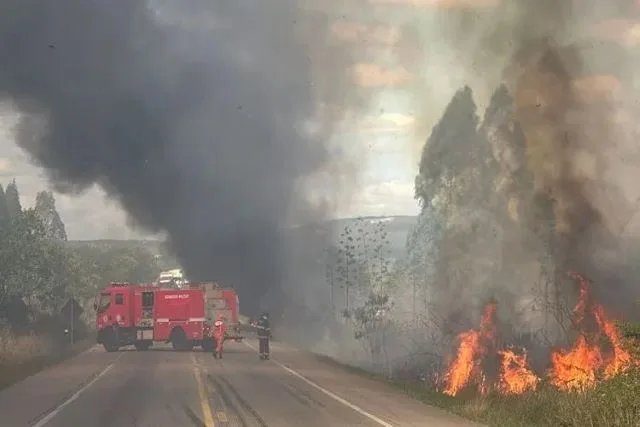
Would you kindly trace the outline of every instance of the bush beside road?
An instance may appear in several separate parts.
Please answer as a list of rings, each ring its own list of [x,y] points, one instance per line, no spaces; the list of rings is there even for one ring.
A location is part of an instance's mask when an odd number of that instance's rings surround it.
[[[22,380],[50,366],[54,365],[74,356],[88,349],[95,344],[95,338],[93,334],[78,341],[72,345],[66,342],[61,342],[45,335],[30,334],[19,336],[3,330],[0,334],[0,389],[5,388]]]

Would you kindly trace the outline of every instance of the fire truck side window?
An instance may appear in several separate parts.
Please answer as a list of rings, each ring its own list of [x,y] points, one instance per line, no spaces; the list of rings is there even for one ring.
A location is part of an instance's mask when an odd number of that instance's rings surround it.
[[[122,305],[124,302],[123,294],[121,293],[117,293],[119,294],[115,294],[115,304],[118,305]]]
[[[143,292],[142,295],[142,306],[145,307],[153,307],[153,296],[154,296],[153,292]]]

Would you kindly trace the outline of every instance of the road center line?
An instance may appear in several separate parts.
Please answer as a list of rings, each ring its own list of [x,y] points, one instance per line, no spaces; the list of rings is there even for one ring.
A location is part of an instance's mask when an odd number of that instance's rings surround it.
[[[394,427],[393,425],[377,417],[345,399],[326,389],[285,365],[273,359],[269,360],[274,363],[292,375],[300,379],[309,385],[321,392],[369,419],[384,427]],[[243,341],[245,345],[257,352],[257,349],[249,343]]]
[[[197,384],[202,413],[204,420],[203,420],[206,427],[215,427],[215,425],[208,397],[202,378],[200,369],[198,364],[193,354],[191,354],[191,358],[193,363],[193,369]]]
[[[89,382],[82,387],[78,390],[70,397],[67,400],[51,411],[44,417],[37,422],[33,427],[43,427],[65,408],[67,406],[77,399],[79,396],[89,388],[110,370],[114,367],[115,361],[114,362],[105,367],[102,371]]]

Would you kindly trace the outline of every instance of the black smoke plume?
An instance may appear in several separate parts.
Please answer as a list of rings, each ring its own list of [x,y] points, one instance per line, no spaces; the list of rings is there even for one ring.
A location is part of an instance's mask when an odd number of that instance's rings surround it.
[[[303,10],[304,3],[292,0],[256,1],[206,1],[4,0],[0,6],[0,96],[14,105],[24,115],[18,130],[18,144],[46,169],[54,185],[61,191],[79,192],[97,183],[122,203],[135,222],[153,231],[167,231],[171,246],[192,278],[222,280],[238,287],[245,311],[251,312],[265,291],[282,281],[287,249],[282,231],[288,219],[310,214],[323,216],[298,188],[299,179],[332,166],[334,160],[325,142],[338,115],[318,115],[318,105],[355,105],[346,78],[350,55],[329,42],[326,15]],[[311,118],[316,120],[314,132],[308,131]]]

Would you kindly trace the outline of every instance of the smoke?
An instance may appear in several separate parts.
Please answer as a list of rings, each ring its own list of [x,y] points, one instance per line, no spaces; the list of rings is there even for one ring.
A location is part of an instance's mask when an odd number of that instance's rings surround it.
[[[494,153],[501,169],[514,172],[526,167],[533,176],[534,194],[519,195],[521,199],[535,200],[540,194],[550,200],[556,235],[554,247],[541,248],[540,242],[525,241],[532,234],[522,229],[509,234],[497,232],[521,209],[531,206],[514,198],[504,205],[504,215],[482,220],[482,237],[474,242],[450,242],[461,269],[474,269],[470,276],[452,274],[459,285],[435,283],[447,297],[434,309],[458,321],[458,330],[467,321],[476,324],[481,306],[490,296],[499,299],[499,317],[519,333],[546,327],[547,315],[532,311],[540,284],[541,271],[540,250],[546,250],[557,268],[557,280],[571,269],[584,273],[593,280],[593,295],[617,316],[637,317],[636,302],[639,296],[634,267],[640,255],[640,217],[637,213],[640,201],[640,159],[637,148],[640,128],[636,125],[639,58],[636,22],[640,12],[636,1],[464,1],[429,1],[377,0],[377,19],[402,28],[403,34],[394,48],[395,59],[416,76],[408,88],[416,103],[416,139],[421,147],[456,90],[467,84],[473,89],[480,116],[496,88],[504,82],[514,100],[513,115],[505,114],[503,126],[516,118],[526,139],[522,164],[514,164],[516,156]],[[578,290],[570,280],[558,280],[559,292],[569,299]],[[409,311],[406,287],[394,295],[398,311]],[[459,214],[477,218],[485,213],[462,210]],[[540,228],[548,218],[534,218]],[[454,318],[454,308],[460,308],[460,319]],[[497,275],[495,270],[502,268],[511,272]],[[532,211],[520,213],[530,218],[536,216]],[[406,320],[395,314],[397,323]],[[446,222],[456,222],[454,214]]]
[[[304,9],[313,3],[281,0],[267,2],[239,1],[153,1],[113,2],[93,0],[6,0],[0,6],[0,96],[14,104],[24,116],[18,128],[18,144],[46,169],[57,190],[77,193],[97,183],[122,204],[136,224],[152,231],[167,231],[171,247],[193,279],[221,280],[237,287],[245,310],[250,313],[265,292],[282,281],[289,250],[283,232],[290,223],[319,220],[330,214],[349,187],[357,171],[330,138],[345,112],[364,105],[347,71],[352,62],[351,53],[330,40],[327,19],[323,12]],[[325,191],[307,197],[316,177]],[[323,1],[323,9],[336,7]]]
[[[640,294],[636,285],[635,265],[639,256],[637,216],[640,193],[635,183],[640,177],[640,159],[637,148],[638,128],[633,119],[638,113],[637,92],[638,47],[632,35],[639,10],[636,2],[622,1],[605,3],[593,2],[574,2],[570,11],[553,32],[539,34],[517,49],[505,76],[515,98],[517,115],[527,139],[528,164],[535,176],[536,189],[551,199],[559,239],[556,249],[557,265],[564,269],[584,272],[594,280],[594,296],[617,315],[632,319],[637,319],[636,301]],[[576,291],[573,286],[563,292]]]
[[[453,8],[450,1],[422,2],[379,0],[371,13],[391,30],[402,29],[390,54],[414,76],[406,87],[416,102],[416,137],[422,149],[426,137],[456,90],[467,84],[471,86],[481,115],[491,95],[501,83],[506,84],[514,101],[513,116],[519,123],[526,138],[523,164],[513,164],[517,156],[494,153],[501,169],[514,172],[526,167],[533,175],[536,194],[518,195],[521,199],[532,199],[541,194],[551,200],[558,238],[554,248],[541,248],[540,242],[527,241],[531,234],[521,230],[501,232],[508,218],[527,204],[509,203],[504,206],[505,217],[482,218],[487,212],[459,212],[463,218],[452,215],[446,221],[468,223],[470,218],[485,225],[475,242],[451,242],[449,250],[471,275],[453,274],[459,285],[436,283],[446,295],[433,311],[442,312],[458,328],[476,323],[482,305],[490,296],[499,299],[499,315],[517,334],[547,328],[549,317],[536,308],[541,275],[540,251],[547,250],[558,268],[557,279],[571,268],[583,272],[594,279],[594,296],[618,314],[629,314],[638,293],[634,285],[632,264],[639,251],[636,243],[629,241],[640,229],[636,224],[638,168],[635,125],[631,122],[636,110],[634,72],[638,64],[634,56],[632,24],[624,19],[634,12],[635,2],[560,1],[556,0],[528,1],[461,2]],[[409,312],[406,286],[410,286],[410,279],[394,295],[396,324],[414,319],[399,312]],[[398,358],[409,353],[407,341],[417,338],[424,343],[424,331],[417,331],[403,343],[397,341],[392,351]],[[558,283],[563,297],[570,297],[576,290],[571,281]],[[548,218],[534,218],[540,228]],[[507,123],[512,116],[502,117]],[[535,216],[531,211],[522,216]]]
[[[640,296],[629,268],[640,253],[637,241],[638,228],[632,224],[639,206],[640,192],[634,184],[640,177],[640,164],[637,149],[637,127],[631,118],[637,113],[635,74],[638,65],[637,48],[628,44],[631,26],[626,17],[639,11],[634,2],[623,1],[606,3],[593,2],[575,2],[551,30],[526,39],[515,51],[510,64],[505,70],[505,78],[515,99],[517,117],[523,128],[527,142],[528,166],[533,172],[537,191],[547,195],[553,202],[552,209],[559,238],[555,249],[557,265],[564,269],[584,272],[595,281],[594,294],[618,315],[630,316],[636,311],[632,302]]]
[[[193,279],[220,279],[238,287],[244,311],[253,312],[261,305],[287,304],[291,316],[302,318],[322,311],[324,271],[317,259],[330,236],[305,229],[302,240],[293,243],[286,226],[324,219],[349,192],[357,169],[330,139],[343,117],[367,103],[348,76],[357,54],[383,48],[384,58],[406,68],[394,76],[416,101],[417,138],[421,145],[455,90],[469,83],[481,112],[499,83],[506,83],[515,101],[515,113],[527,138],[526,165],[534,175],[536,190],[552,198],[555,218],[564,241],[559,249],[563,266],[585,272],[595,280],[595,294],[626,313],[636,293],[630,266],[639,252],[637,246],[638,161],[635,93],[638,62],[630,17],[634,1],[499,1],[431,2],[422,8],[402,6],[402,0],[363,3],[278,0],[266,3],[244,1],[164,0],[119,4],[89,0],[5,0],[0,7],[0,94],[23,112],[18,143],[45,169],[58,189],[75,193],[97,183],[118,199],[140,226],[169,234],[170,244]],[[329,38],[332,21],[344,10],[368,15],[361,26],[377,25],[388,30],[390,41],[338,43]],[[501,282],[498,287],[514,295],[513,306],[529,301],[536,269],[527,264],[516,285]],[[489,293],[479,279],[466,284],[465,292],[456,297],[459,307]],[[488,252],[488,245],[480,242],[467,257]],[[511,253],[498,253],[504,266],[517,256]],[[501,234],[495,234],[489,244],[500,246]],[[281,282],[293,284],[285,294]],[[518,256],[530,249],[523,244]]]

